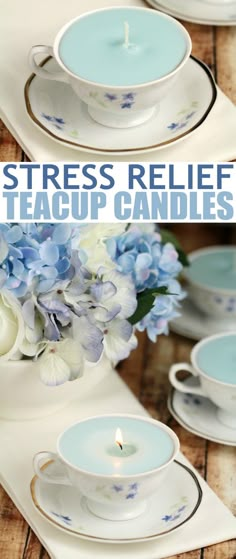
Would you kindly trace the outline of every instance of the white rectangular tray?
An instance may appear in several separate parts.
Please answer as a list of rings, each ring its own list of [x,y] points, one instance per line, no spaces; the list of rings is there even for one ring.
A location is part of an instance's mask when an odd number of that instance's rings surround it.
[[[55,450],[55,445],[58,434],[67,426],[79,419],[96,414],[121,412],[145,415],[145,411],[116,373],[112,372],[109,376],[94,389],[83,401],[77,400],[59,413],[44,419],[20,422],[0,420],[0,445],[3,450],[0,457],[0,479],[1,483],[47,550],[52,559],[117,559],[160,559],[183,552],[199,548],[236,537],[236,520],[233,516],[197,473],[203,491],[203,498],[200,508],[192,519],[181,530],[155,541],[136,544],[115,545],[88,542],[75,537],[64,534],[41,517],[32,504],[29,487],[33,474],[32,457],[39,450]],[[188,461],[181,454],[180,459],[189,465]]]

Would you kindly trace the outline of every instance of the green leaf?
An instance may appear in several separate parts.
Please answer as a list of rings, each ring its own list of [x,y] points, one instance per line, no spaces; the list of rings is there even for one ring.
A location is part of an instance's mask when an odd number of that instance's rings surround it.
[[[185,267],[186,267],[190,265],[189,260],[187,256],[183,250],[179,242],[173,233],[168,230],[164,229],[160,229],[161,235],[162,243],[165,244],[169,242],[173,244],[178,254],[180,263]]]
[[[137,307],[133,315],[128,319],[131,324],[134,325],[140,321],[151,309],[154,303],[155,299],[158,295],[165,295],[170,294],[167,286],[163,286],[150,289],[146,289],[137,295],[137,303],[138,301]]]
[[[147,297],[145,296],[153,295],[155,298],[157,295],[161,295],[170,294],[168,291],[168,287],[166,286],[159,286],[161,287],[148,288],[138,293],[138,298]]]

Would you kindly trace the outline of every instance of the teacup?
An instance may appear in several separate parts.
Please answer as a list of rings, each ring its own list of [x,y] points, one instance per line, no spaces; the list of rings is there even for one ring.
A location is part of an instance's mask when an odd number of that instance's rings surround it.
[[[185,393],[199,395],[209,398],[217,407],[217,415],[219,420],[225,425],[232,428],[236,428],[236,331],[233,333],[222,333],[205,338],[195,345],[191,353],[191,365],[187,363],[178,363],[171,366],[169,373],[169,378],[172,385],[178,390]],[[186,371],[194,376],[199,378],[200,384],[196,386],[190,386],[180,381],[176,376],[179,371]]]
[[[190,266],[184,270],[183,275],[187,282],[187,286],[190,297],[197,307],[205,314],[221,319],[236,319],[236,247],[222,246],[208,247],[194,251],[188,255],[190,263]]]
[[[155,420],[134,415],[114,414],[92,417],[78,422],[65,430],[59,437],[57,443],[57,454],[43,451],[36,454],[34,458],[34,469],[39,478],[48,483],[72,485],[75,490],[79,490],[78,497],[82,494],[90,511],[97,516],[112,520],[124,520],[137,517],[144,511],[149,497],[158,489],[158,485],[162,483],[179,449],[179,440],[173,431],[165,425]],[[46,460],[55,460],[64,470],[62,477],[49,475],[41,465]]]
[[[113,7],[88,12],[70,21],[60,30],[55,39],[53,47],[38,45],[32,47],[29,57],[31,68],[39,77],[69,83],[79,98],[87,104],[90,116],[96,121],[104,125],[118,128],[135,126],[144,122],[152,116],[158,105],[172,87],[181,70],[189,58],[191,50],[191,40],[189,34],[179,22],[167,15],[147,8],[125,7]],[[61,70],[52,74],[36,63],[35,58],[37,54],[53,55]]]

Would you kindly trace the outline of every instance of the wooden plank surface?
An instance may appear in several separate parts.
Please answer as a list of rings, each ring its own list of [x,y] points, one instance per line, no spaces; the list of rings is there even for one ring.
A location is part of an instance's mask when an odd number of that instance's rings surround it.
[[[180,438],[182,450],[196,468],[206,479],[212,488],[232,511],[236,514],[235,489],[236,449],[208,442],[185,431],[171,418],[166,405],[168,390],[167,372],[171,363],[188,359],[193,343],[189,340],[171,333],[169,337],[160,337],[157,344],[153,344],[143,335],[139,336],[139,346],[129,359],[120,364],[119,370],[120,374],[153,417],[160,419],[172,427]],[[203,26],[183,22],[190,33],[193,43],[193,54],[208,64],[222,89],[235,104],[236,100],[236,28]],[[4,491],[0,487],[0,559],[50,559],[39,542]],[[235,228],[210,225],[179,224],[173,228],[188,251],[198,247],[223,242],[236,242]],[[179,555],[171,559],[236,559],[236,541],[231,541],[204,549]],[[0,128],[0,161],[20,161],[25,157],[21,149],[3,124]]]

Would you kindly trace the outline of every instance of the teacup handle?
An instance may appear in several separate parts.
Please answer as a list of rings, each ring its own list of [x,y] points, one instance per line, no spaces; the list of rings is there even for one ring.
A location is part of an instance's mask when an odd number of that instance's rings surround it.
[[[42,463],[46,461],[55,461],[61,464],[56,454],[52,452],[45,451],[41,451],[34,456],[33,461],[34,470],[38,477],[44,482],[56,484],[71,485],[70,479],[66,474],[61,476],[51,475],[44,471]]]
[[[187,363],[178,363],[173,365],[172,365],[169,372],[169,379],[172,385],[178,390],[184,393],[193,394],[204,396],[206,396],[206,395],[200,385],[195,387],[188,386],[182,382],[178,380],[177,375],[178,371],[186,371],[190,373],[195,377],[199,377],[197,373],[193,367]]]
[[[68,79],[66,73],[62,71],[56,72],[50,72],[43,67],[36,63],[35,56],[39,54],[46,54],[54,57],[53,49],[51,46],[41,45],[36,45],[31,48],[29,55],[29,63],[33,72],[42,78],[52,80],[60,81],[68,83]]]

